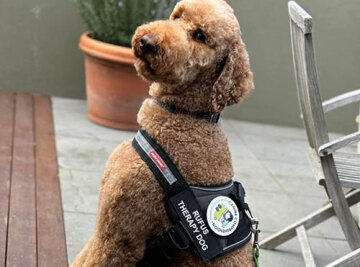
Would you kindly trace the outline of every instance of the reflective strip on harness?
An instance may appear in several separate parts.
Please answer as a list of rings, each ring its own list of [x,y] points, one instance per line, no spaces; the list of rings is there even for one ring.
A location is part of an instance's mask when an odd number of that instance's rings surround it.
[[[149,136],[145,130],[140,129],[133,140],[133,146],[142,159],[146,163],[165,191],[166,196],[171,196],[176,194],[188,188],[190,188],[178,170],[174,165],[171,160],[162,148]]]
[[[169,184],[170,185],[172,185],[177,180],[176,178],[169,169],[165,162],[164,162],[158,154],[145,138],[139,130],[135,136],[136,140],[142,149],[155,164]]]

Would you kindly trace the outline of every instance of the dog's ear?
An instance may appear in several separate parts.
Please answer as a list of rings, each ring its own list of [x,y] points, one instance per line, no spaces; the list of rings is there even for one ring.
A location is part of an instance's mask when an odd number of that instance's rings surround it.
[[[254,86],[253,81],[253,75],[250,69],[248,55],[245,45],[240,38],[234,42],[227,55],[224,59],[221,65],[222,70],[212,89],[210,97],[210,105],[211,113],[214,114],[220,113],[225,107],[239,102]]]

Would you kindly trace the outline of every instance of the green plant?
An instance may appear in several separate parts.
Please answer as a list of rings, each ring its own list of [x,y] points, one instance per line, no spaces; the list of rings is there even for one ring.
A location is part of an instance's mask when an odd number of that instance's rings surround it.
[[[173,8],[178,0],[74,0],[92,38],[108,43],[130,47],[131,45],[131,38],[138,26],[146,22],[161,19],[168,18]]]

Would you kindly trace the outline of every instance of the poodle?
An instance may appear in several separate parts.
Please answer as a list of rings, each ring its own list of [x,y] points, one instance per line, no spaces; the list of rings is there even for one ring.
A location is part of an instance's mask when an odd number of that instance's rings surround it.
[[[140,26],[136,31],[132,43],[136,61],[135,66],[140,76],[152,83],[149,92],[151,97],[143,102],[138,114],[138,122],[161,146],[172,160],[190,185],[210,186],[228,183],[233,177],[233,167],[226,137],[219,124],[198,119],[191,115],[199,113],[218,114],[227,106],[237,103],[253,88],[253,75],[250,69],[247,51],[241,37],[240,27],[232,9],[224,0],[183,0],[176,5],[169,20],[157,21]],[[117,147],[108,159],[101,184],[96,227],[93,235],[71,266],[134,266],[143,257],[147,240],[162,233],[172,225],[164,208],[164,193],[163,189],[151,171],[132,146],[132,140],[128,140]],[[251,241],[248,244],[226,255],[204,262],[188,251],[183,251],[171,266],[254,266]],[[176,107],[182,113],[171,113],[157,103]]]

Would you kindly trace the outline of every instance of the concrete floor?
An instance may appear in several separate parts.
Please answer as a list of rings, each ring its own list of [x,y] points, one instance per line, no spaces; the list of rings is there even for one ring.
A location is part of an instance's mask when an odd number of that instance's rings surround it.
[[[260,240],[290,224],[298,219],[322,206],[327,200],[324,190],[316,184],[309,168],[305,154],[307,143],[305,132],[301,129],[258,124],[231,120],[221,119],[222,127],[227,134],[235,168],[235,179],[243,184],[247,193],[247,201],[250,205],[255,216],[259,218],[261,231]],[[123,141],[134,136],[134,132],[118,131],[99,126],[88,121],[85,101],[60,98],[53,97],[53,112],[55,121],[56,137],[62,194],[69,263],[80,251],[91,235],[94,229],[96,217],[99,185],[107,158],[114,148]],[[310,241],[318,266],[322,266],[343,255],[350,251],[336,218],[332,218],[317,227],[308,231]],[[304,265],[298,242],[296,238],[285,243],[273,251],[261,250],[260,261],[262,266],[268,267],[289,266],[295,267]]]

